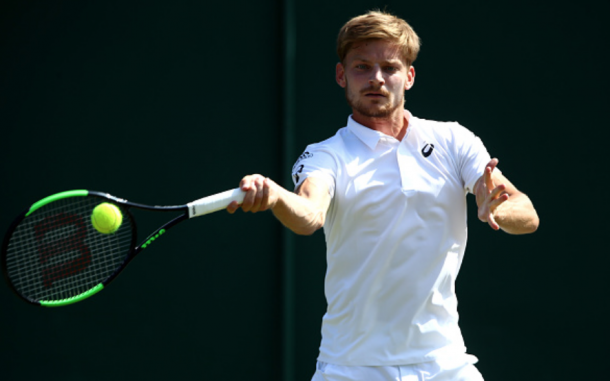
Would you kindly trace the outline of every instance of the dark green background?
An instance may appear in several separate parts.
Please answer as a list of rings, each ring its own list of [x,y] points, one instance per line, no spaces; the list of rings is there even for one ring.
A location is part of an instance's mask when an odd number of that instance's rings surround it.
[[[461,324],[469,351],[480,358],[478,367],[487,380],[540,380],[605,379],[608,338],[607,214],[605,146],[608,105],[608,1],[475,2],[353,1],[164,2],[160,1],[5,1],[0,2],[0,218],[3,231],[17,214],[38,199],[63,190],[84,188],[109,192],[132,201],[151,204],[179,204],[236,186],[243,175],[260,172],[288,186],[286,169],[307,144],[327,138],[345,124],[349,110],[334,79],[336,33],[345,20],[373,8],[386,8],[409,21],[423,40],[414,88],[407,93],[407,106],[417,117],[458,121],[479,135],[506,175],[533,200],[542,220],[536,235],[516,237],[493,231],[470,215],[470,242],[457,286]],[[229,215],[222,212],[182,224],[140,256],[109,288],[88,301],[58,310],[25,305],[6,286],[0,287],[0,380],[233,379],[307,381],[313,373],[323,311],[324,233],[301,238],[286,232],[270,213]],[[153,213],[136,215],[146,232],[161,223]]]

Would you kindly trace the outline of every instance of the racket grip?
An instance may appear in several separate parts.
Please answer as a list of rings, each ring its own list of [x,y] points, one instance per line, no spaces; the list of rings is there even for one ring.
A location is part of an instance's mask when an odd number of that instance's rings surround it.
[[[241,204],[246,193],[239,188],[231,190],[202,198],[187,204],[189,211],[189,218],[203,215],[215,212],[226,208],[232,201],[236,201]]]

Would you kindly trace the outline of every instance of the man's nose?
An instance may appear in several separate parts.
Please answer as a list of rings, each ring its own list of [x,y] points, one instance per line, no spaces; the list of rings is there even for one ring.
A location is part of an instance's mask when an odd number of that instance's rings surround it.
[[[371,71],[371,75],[369,79],[369,84],[374,85],[382,86],[385,82],[382,71],[379,65],[375,65]]]

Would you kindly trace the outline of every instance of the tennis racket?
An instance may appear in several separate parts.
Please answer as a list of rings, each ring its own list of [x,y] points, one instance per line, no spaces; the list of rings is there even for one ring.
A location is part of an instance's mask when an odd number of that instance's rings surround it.
[[[47,307],[64,306],[84,300],[100,291],[116,278],[134,257],[177,224],[187,219],[211,213],[226,208],[232,201],[243,202],[245,193],[238,188],[200,199],[184,205],[172,206],[152,206],[134,203],[100,192],[85,190],[75,190],[58,193],[45,198],[33,204],[16,218],[7,232],[2,246],[1,263],[5,277],[13,291],[21,298],[31,304]],[[159,212],[180,212],[180,214],[157,229],[138,245],[136,223],[130,211],[133,208]],[[116,231],[110,234],[103,234],[93,226],[91,217],[94,208],[102,203],[110,203],[119,209],[123,217],[122,222]]]

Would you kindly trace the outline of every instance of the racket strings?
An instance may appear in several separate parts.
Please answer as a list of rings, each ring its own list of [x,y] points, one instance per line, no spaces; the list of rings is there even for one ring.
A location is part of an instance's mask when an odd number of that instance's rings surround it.
[[[34,301],[50,301],[67,299],[88,291],[111,276],[127,259],[133,244],[133,222],[130,215],[123,210],[123,223],[114,234],[102,234],[91,225],[91,215],[94,207],[103,201],[98,198],[90,197],[74,197],[55,201],[42,207],[23,219],[15,229],[8,243],[6,258],[6,268],[7,274],[16,291],[28,299]]]

